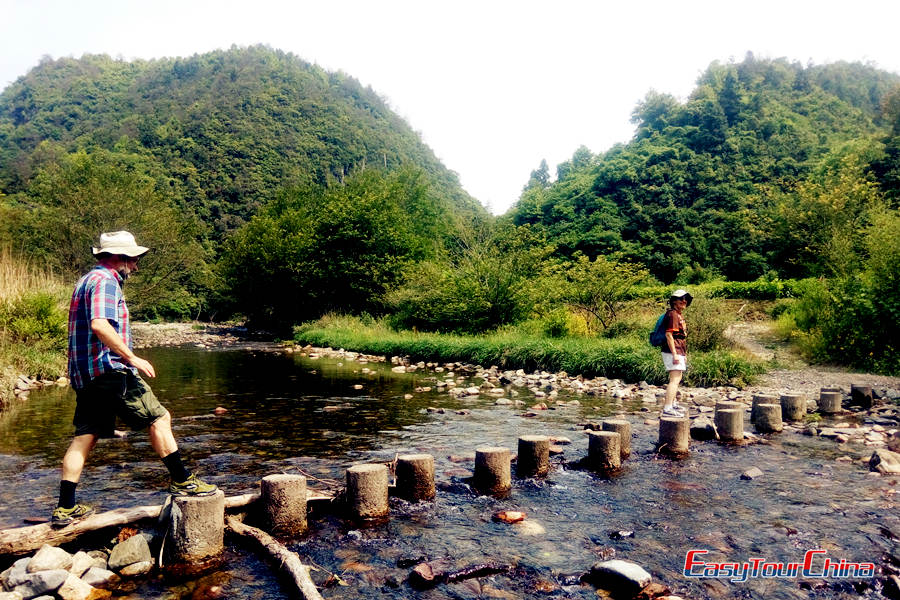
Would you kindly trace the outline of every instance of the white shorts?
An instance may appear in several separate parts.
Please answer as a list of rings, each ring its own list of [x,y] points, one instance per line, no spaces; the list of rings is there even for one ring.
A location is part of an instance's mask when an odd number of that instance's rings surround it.
[[[672,370],[685,371],[686,369],[686,356],[679,355],[679,364],[674,364],[673,360],[673,356],[671,353],[663,352],[662,356],[666,371],[674,371]]]

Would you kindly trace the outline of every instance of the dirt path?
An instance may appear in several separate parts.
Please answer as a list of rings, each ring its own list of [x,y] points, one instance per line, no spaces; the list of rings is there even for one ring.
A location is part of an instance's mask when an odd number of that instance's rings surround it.
[[[747,390],[753,392],[793,391],[808,393],[816,393],[823,387],[835,386],[849,391],[851,384],[863,384],[876,388],[900,390],[900,377],[895,377],[856,372],[837,366],[809,365],[783,340],[774,333],[772,322],[756,320],[736,322],[727,332],[727,336],[737,344],[756,357],[766,361],[773,361],[778,367],[760,376],[755,384]]]

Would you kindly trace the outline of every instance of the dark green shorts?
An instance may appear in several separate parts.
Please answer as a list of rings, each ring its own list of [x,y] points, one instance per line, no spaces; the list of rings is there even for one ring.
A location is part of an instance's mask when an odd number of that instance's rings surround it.
[[[83,388],[75,391],[77,403],[73,421],[76,436],[88,434],[93,434],[99,437],[113,437],[117,417],[133,429],[147,428],[154,422],[165,415],[167,411],[159,402],[150,388],[140,377],[128,371],[116,371],[103,374],[93,379]]]

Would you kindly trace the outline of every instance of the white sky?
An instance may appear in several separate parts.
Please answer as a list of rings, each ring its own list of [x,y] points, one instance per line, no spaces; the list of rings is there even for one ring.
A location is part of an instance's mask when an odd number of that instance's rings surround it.
[[[802,62],[869,61],[881,68],[900,73],[900,52],[895,31],[900,20],[900,3],[895,0],[830,0],[682,1],[496,0],[366,0],[243,0],[0,0],[0,87],[6,86],[38,63],[43,55],[80,57],[83,53],[103,53],[128,59],[185,56],[217,49],[261,43],[292,53],[332,71],[341,70],[373,87],[418,132],[447,167],[457,172],[465,189],[496,213],[503,213],[516,201],[532,170],[545,158],[552,172],[582,144],[597,153],[632,137],[631,112],[650,88],[684,98],[711,61],[741,61],[748,50],[760,57],[784,57]]]

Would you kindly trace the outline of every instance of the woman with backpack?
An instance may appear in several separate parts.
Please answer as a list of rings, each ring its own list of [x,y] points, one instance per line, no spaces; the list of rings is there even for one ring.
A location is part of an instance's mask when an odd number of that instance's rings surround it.
[[[672,293],[669,302],[670,307],[664,315],[661,328],[665,333],[665,340],[662,346],[662,356],[664,364],[669,376],[662,416],[685,417],[685,412],[678,404],[676,398],[679,385],[686,367],[686,325],[683,315],[684,309],[692,303],[692,295],[680,288]]]

